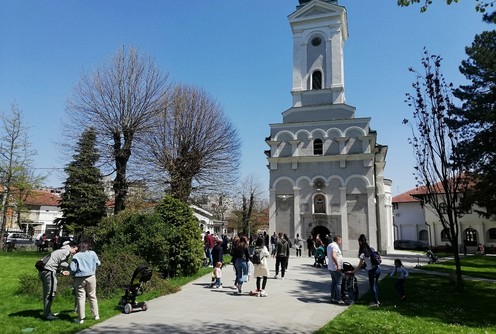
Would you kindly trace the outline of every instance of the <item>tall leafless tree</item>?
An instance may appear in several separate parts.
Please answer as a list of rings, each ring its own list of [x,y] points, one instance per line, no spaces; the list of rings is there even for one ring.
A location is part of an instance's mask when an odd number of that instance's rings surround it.
[[[232,123],[225,115],[219,104],[203,90],[190,86],[176,85],[169,92],[167,100],[162,106],[159,113],[155,115],[155,126],[144,139],[143,148],[140,152],[142,156],[142,161],[147,161],[163,175],[161,181],[174,198],[187,202],[192,191],[220,189],[224,187],[232,187],[232,183],[236,180],[240,153],[240,140],[236,129]]]
[[[15,211],[17,206],[21,207],[23,203],[19,203],[34,187],[39,185],[43,179],[43,177],[35,175],[32,163],[32,156],[37,153],[31,149],[31,145],[28,139],[27,129],[23,120],[22,112],[18,105],[13,103],[10,114],[2,114],[0,117],[0,182],[2,198],[1,206],[2,214],[0,233],[3,237],[6,228],[8,210]],[[0,242],[3,247],[3,238],[1,238]]]
[[[144,133],[150,130],[169,87],[167,74],[162,73],[151,58],[140,53],[137,49],[122,47],[107,61],[91,74],[83,74],[75,89],[73,96],[69,101],[67,108],[70,118],[69,126],[77,137],[83,129],[93,127],[97,134],[97,145],[103,161],[111,167],[110,171],[116,173],[113,185],[115,196],[115,213],[124,209],[128,188],[128,181],[127,176],[128,166],[136,141]]]
[[[412,131],[411,143],[413,147],[416,163],[414,174],[419,186],[425,187],[425,191],[421,199],[427,208],[433,211],[439,219],[450,243],[455,260],[457,277],[456,284],[458,289],[463,289],[459,253],[459,233],[460,225],[458,219],[463,215],[465,210],[462,199],[467,187],[467,179],[464,175],[464,167],[459,163],[461,160],[457,149],[460,138],[459,133],[448,126],[453,117],[452,86],[446,83],[440,69],[442,57],[428,54],[425,50],[422,62],[425,71],[424,75],[414,71],[417,75],[417,80],[413,83],[414,93],[407,95],[407,101],[409,105],[414,107],[413,120],[410,124]],[[408,124],[408,119],[403,121]]]

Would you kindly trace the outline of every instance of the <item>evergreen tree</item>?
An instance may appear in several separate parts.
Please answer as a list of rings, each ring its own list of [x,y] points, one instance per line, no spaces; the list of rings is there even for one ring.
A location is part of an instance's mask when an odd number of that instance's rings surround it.
[[[65,191],[62,195],[61,206],[67,227],[77,235],[84,234],[85,227],[96,226],[101,219],[106,215],[106,209],[105,205],[106,199],[102,182],[102,175],[99,169],[95,165],[99,158],[99,155],[95,147],[96,141],[96,134],[93,127],[83,132],[77,144],[76,153],[73,157],[74,160],[66,166],[65,171],[68,176],[64,184]]]
[[[460,72],[471,82],[454,90],[453,94],[463,102],[462,106],[454,111],[457,118],[453,128],[462,130],[464,137],[460,143],[459,150],[461,154],[462,162],[473,173],[474,179],[477,181],[468,205],[474,202],[484,209],[480,213],[488,217],[496,217],[496,209],[494,205],[496,201],[496,30],[483,32],[475,37],[472,46],[465,48],[468,59],[463,61],[460,67]]]

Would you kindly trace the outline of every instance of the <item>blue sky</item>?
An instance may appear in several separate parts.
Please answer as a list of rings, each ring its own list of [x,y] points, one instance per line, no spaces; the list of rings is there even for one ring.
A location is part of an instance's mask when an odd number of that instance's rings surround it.
[[[0,112],[7,113],[14,102],[23,110],[31,141],[38,154],[34,159],[39,172],[48,173],[47,168],[62,168],[72,157],[62,157],[57,144],[65,139],[61,129],[66,103],[83,71],[91,71],[100,65],[122,45],[133,46],[153,57],[162,70],[169,73],[171,81],[200,87],[216,99],[239,130],[242,142],[241,174],[255,176],[264,188],[268,189],[268,176],[265,137],[269,135],[269,124],[282,122],[281,113],[291,107],[292,63],[292,35],[287,17],[296,9],[297,0],[183,0],[179,1],[165,0],[132,1],[128,0],[52,0],[48,1],[0,0]],[[344,46],[346,102],[356,108],[356,117],[372,117],[371,126],[378,134],[378,142],[389,147],[385,176],[393,181],[393,196],[416,187],[412,174],[414,158],[408,142],[409,130],[401,121],[411,116],[413,110],[404,102],[406,92],[410,92],[414,76],[407,71],[410,66],[421,70],[420,61],[424,47],[444,58],[442,69],[447,80],[457,86],[465,81],[457,70],[461,60],[466,58],[464,48],[472,43],[475,34],[493,28],[481,21],[481,15],[474,11],[475,1],[468,0],[449,6],[440,0],[435,2],[426,13],[421,14],[418,6],[399,8],[394,0],[340,0],[338,4],[347,8],[350,37]],[[61,172],[51,171],[46,185],[60,186],[65,178]]]

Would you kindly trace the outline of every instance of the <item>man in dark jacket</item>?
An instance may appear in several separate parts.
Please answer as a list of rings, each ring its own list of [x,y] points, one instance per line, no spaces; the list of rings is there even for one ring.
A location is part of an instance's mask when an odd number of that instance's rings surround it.
[[[289,245],[288,241],[283,238],[283,233],[279,233],[279,236],[277,241],[276,250],[276,260],[275,269],[276,273],[274,277],[276,279],[278,278],[279,270],[279,265],[281,268],[281,279],[284,279],[289,255]]]

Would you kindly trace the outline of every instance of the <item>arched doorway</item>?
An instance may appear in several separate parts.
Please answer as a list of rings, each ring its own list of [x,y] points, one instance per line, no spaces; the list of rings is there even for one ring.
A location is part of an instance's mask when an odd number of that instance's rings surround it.
[[[318,236],[320,236],[320,238],[326,247],[331,240],[330,240],[333,236],[327,227],[320,225],[319,226],[315,226],[312,230],[311,234],[314,239]],[[329,239],[325,238],[329,235]]]

